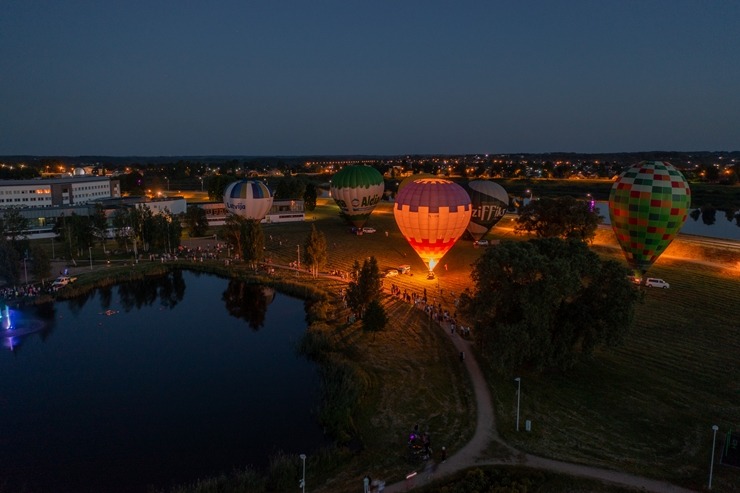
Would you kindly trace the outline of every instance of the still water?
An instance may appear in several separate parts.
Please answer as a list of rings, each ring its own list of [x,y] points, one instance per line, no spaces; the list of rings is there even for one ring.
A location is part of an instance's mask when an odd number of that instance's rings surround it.
[[[280,449],[288,453],[310,453],[325,442],[314,414],[319,402],[318,367],[296,353],[296,344],[306,328],[304,302],[268,289],[206,275],[184,272],[141,283],[129,283],[98,291],[85,298],[25,311],[11,312],[11,319],[25,336],[4,340],[0,353],[0,491],[78,491],[145,492],[150,485],[160,488],[229,471],[247,464],[264,467],[270,454]]]
[[[695,235],[711,238],[734,240],[740,240],[740,223],[727,217],[723,211],[707,211],[703,212],[697,209],[692,209],[680,231],[681,234]],[[604,220],[603,224],[610,224],[608,201],[594,201],[595,206]]]

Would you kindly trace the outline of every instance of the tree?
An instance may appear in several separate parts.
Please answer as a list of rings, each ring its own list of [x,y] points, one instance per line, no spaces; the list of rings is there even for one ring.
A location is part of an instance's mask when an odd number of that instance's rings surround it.
[[[601,218],[596,212],[591,210],[589,202],[577,200],[571,197],[561,197],[559,198],[544,198],[531,201],[525,206],[521,208],[516,227],[516,232],[534,232],[539,238],[573,238],[585,241],[592,240]]]
[[[234,251],[237,256],[241,257],[242,255],[243,232],[244,230],[243,226],[244,218],[235,214],[229,214],[226,219],[222,233],[226,242]]]
[[[288,175],[279,180],[276,186],[274,194],[275,198],[280,199],[296,199],[303,196],[306,188],[306,183],[302,180]]]
[[[232,175],[227,175],[217,174],[219,175],[214,175],[208,178],[208,186],[207,190],[209,199],[215,201],[222,201],[225,189],[232,182],[236,181],[236,177]]]
[[[308,183],[306,186],[305,191],[303,195],[304,205],[304,209],[307,211],[311,211],[315,210],[318,195],[316,186],[312,183]]]
[[[209,227],[206,212],[204,209],[195,205],[189,205],[185,214],[184,221],[191,237],[200,237],[205,235]]]
[[[260,222],[254,219],[244,219],[242,225],[242,257],[245,262],[249,263],[251,267],[256,268],[257,263],[264,259],[265,242],[264,235]]]
[[[569,369],[581,359],[591,356],[595,348],[603,346],[616,346],[621,343],[633,319],[635,302],[639,299],[639,291],[627,280],[628,270],[615,261],[603,261],[582,242],[576,240],[542,239],[525,242],[505,241],[495,248],[489,249],[475,263],[471,276],[476,287],[472,293],[468,290],[462,295],[460,309],[472,321],[481,351],[500,368],[515,369],[525,366],[540,370],[547,368]]]
[[[14,247],[17,247],[19,241],[26,239],[26,235],[25,233],[29,227],[29,220],[21,214],[20,210],[14,209],[5,210],[0,220],[0,234],[4,238],[8,238]]]
[[[5,280],[7,284],[16,284],[19,279],[19,262],[20,258],[15,248],[4,237],[0,237],[0,278]]]
[[[388,318],[384,308],[378,299],[373,299],[368,305],[362,320],[362,327],[364,331],[374,332],[379,331],[384,329],[388,322]]]
[[[349,284],[347,291],[347,301],[348,305],[359,318],[362,318],[369,303],[379,297],[382,289],[382,280],[378,266],[377,261],[374,256],[367,259],[365,259],[361,268],[356,260],[353,269],[353,279]]]
[[[324,234],[317,230],[314,223],[312,225],[312,229],[304,245],[305,255],[305,262],[310,268],[311,272],[314,277],[318,277],[318,272],[326,265],[327,259],[327,243]]]
[[[47,278],[51,275],[51,263],[48,255],[46,251],[38,245],[33,245],[30,250],[32,262],[32,266],[31,270],[33,277],[37,280],[41,280]]]
[[[94,213],[91,217],[91,223],[93,236],[99,241],[101,245],[105,245],[107,238],[108,223],[105,211],[101,204],[96,204]]]

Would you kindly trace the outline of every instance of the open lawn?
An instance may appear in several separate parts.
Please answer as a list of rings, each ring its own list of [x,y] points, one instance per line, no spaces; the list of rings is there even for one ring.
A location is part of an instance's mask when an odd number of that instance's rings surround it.
[[[722,444],[723,433],[740,427],[740,272],[736,267],[718,268],[671,259],[669,253],[652,268],[651,275],[668,280],[672,287],[668,290],[647,289],[629,337],[624,347],[599,352],[593,360],[568,373],[522,374],[521,420],[532,420],[532,433],[513,432],[516,408],[514,375],[489,374],[501,436],[522,450],[550,457],[628,471],[697,488],[706,483],[713,424],[719,424],[718,444]],[[314,216],[317,228],[328,235],[330,269],[349,269],[353,262],[374,254],[382,269],[410,263],[414,276],[402,275],[384,281],[421,294],[426,287],[429,297],[454,311],[453,298],[470,285],[469,268],[482,251],[461,240],[438,265],[435,280],[426,280],[423,264],[407,244],[395,226],[391,205],[381,202],[368,223],[379,232],[355,237],[338,218],[338,210],[330,202],[321,203]],[[276,261],[285,262],[296,260],[298,244],[302,244],[311,224],[268,225],[264,230],[274,238],[269,249]],[[392,369],[393,358],[374,370],[379,396],[402,387],[394,378],[414,380],[414,374]],[[731,491],[740,484],[740,471],[716,464],[714,486],[716,491]],[[392,335],[403,327],[394,313],[391,326],[383,335],[391,352],[402,351],[407,341]],[[596,249],[600,254],[623,261],[613,242],[609,248],[609,230],[601,231]],[[489,237],[514,237],[508,229],[514,220],[507,216]],[[384,417],[395,412],[390,402],[377,409],[367,409]],[[367,435],[379,432],[377,420],[366,419]],[[422,367],[412,358],[403,365]],[[671,248],[680,253],[680,240]],[[277,237],[283,246],[273,245]]]

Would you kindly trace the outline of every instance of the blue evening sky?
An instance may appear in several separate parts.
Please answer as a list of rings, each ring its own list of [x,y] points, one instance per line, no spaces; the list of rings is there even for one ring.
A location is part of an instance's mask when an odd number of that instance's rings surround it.
[[[126,0],[0,0],[0,154],[75,155],[253,155],[572,152],[609,152],[659,150],[740,150],[740,1],[680,0],[366,1]]]

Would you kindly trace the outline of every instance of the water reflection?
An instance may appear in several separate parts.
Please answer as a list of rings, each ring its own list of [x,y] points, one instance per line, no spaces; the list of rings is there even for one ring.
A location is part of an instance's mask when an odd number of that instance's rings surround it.
[[[137,281],[133,281],[119,284],[117,288],[120,305],[124,311],[129,312],[134,308],[138,310],[145,306],[150,306],[159,300],[160,305],[172,310],[183,299],[185,292],[185,284],[182,271],[175,271],[165,276]],[[110,304],[111,293],[101,292],[101,307],[105,310],[109,308]]]
[[[244,281],[236,280],[230,280],[226,289],[222,295],[222,299],[229,314],[233,317],[246,321],[255,332],[264,326],[265,318],[267,311],[267,307],[273,300],[275,296],[275,292],[273,288],[248,283]]]
[[[27,309],[21,310],[12,309],[7,305],[0,309],[0,330],[3,346],[13,352],[19,351],[23,342],[29,337],[35,334],[39,336],[42,341],[46,341],[53,330],[55,323],[55,309],[53,303],[44,303]]]

